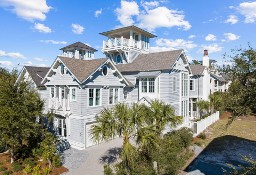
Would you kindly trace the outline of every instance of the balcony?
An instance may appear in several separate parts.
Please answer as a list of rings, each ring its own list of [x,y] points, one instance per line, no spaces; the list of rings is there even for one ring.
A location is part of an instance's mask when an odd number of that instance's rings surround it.
[[[128,50],[126,51],[133,50],[148,50],[149,48],[149,44],[143,41],[138,41],[133,39],[129,39],[121,37],[122,38],[111,38],[106,41],[103,41],[103,47],[102,51],[105,52],[103,51],[120,50]]]
[[[61,99],[55,98],[51,98],[49,99],[49,103],[48,107],[50,110],[63,111],[70,111],[70,103],[69,99]]]

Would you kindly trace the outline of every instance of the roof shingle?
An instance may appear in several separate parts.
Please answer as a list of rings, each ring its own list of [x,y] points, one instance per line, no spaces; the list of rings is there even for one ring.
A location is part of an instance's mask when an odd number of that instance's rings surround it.
[[[205,70],[206,66],[203,66],[199,64],[195,65],[189,65],[193,75],[202,75],[203,71]]]
[[[50,67],[44,67],[28,66],[24,66],[30,75],[32,79],[35,83],[37,87],[43,86],[43,84],[41,84],[42,79],[44,78],[48,71],[49,71]]]
[[[59,50],[63,50],[75,48],[79,48],[93,50],[95,53],[97,50],[81,42],[78,42],[74,43],[70,45],[64,47]]]
[[[83,60],[75,59],[64,57],[59,57],[61,61],[65,64],[78,80],[81,82],[89,77],[92,73],[98,69],[100,65],[102,65],[106,60],[107,62],[107,58],[96,59],[92,60]]]
[[[177,59],[181,54],[183,50],[173,50],[175,51],[170,51],[160,52],[145,54],[141,54],[131,63],[126,64],[122,64],[116,65],[120,72],[133,72],[152,71],[167,70],[171,68],[171,66],[173,66]]]

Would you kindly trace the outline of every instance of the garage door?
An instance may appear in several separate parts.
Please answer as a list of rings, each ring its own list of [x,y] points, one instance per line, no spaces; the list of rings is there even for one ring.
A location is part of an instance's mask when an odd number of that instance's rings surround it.
[[[91,128],[94,124],[95,123],[87,123],[86,126],[86,147],[88,147],[92,146],[96,144],[97,143],[93,142],[90,130]]]

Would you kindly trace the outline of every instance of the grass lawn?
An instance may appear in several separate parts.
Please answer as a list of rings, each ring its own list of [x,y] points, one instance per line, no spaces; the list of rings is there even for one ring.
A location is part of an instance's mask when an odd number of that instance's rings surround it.
[[[240,117],[235,120],[228,126],[227,125],[230,114],[228,113],[224,113],[221,117],[221,119],[212,125],[207,129],[204,132],[206,136],[206,139],[203,139],[195,138],[195,142],[196,141],[202,144],[202,147],[205,147],[215,138],[227,135],[230,135],[235,136],[253,141],[256,141],[256,116],[242,117]]]

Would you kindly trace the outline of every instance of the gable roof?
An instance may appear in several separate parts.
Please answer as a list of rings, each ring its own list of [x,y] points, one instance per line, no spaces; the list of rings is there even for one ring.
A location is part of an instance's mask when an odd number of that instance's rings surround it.
[[[217,80],[221,82],[226,82],[226,80],[221,76],[216,75],[214,74],[210,74],[211,76],[212,77]]]
[[[83,82],[83,80],[87,79],[92,73],[93,72],[97,70],[103,63],[107,61],[107,58],[96,59],[92,60],[85,60],[75,59],[64,57],[59,57],[59,58],[68,68],[80,82]]]
[[[157,36],[142,29],[136,26],[132,25],[133,26],[130,26],[119,28],[112,30],[100,33],[102,35],[107,36],[115,33],[122,32],[130,30],[132,30],[140,32],[145,35],[149,37],[150,38],[152,38],[157,37]]]
[[[63,50],[77,48],[88,49],[93,51],[96,52],[97,50],[81,42],[77,42],[75,43],[74,43],[70,45],[64,47],[59,50]]]
[[[120,72],[133,72],[152,71],[167,70],[171,68],[175,63],[178,57],[182,54],[183,50],[173,50],[175,51],[170,51],[160,52],[145,54],[141,54],[131,63],[126,64],[122,64],[116,65]]]
[[[203,66],[199,64],[195,64],[197,65],[189,65],[189,66],[191,70],[193,75],[202,75],[203,71],[205,70],[206,66]]]
[[[28,72],[32,79],[38,88],[39,87],[44,85],[42,84],[41,83],[42,79],[44,78],[48,71],[49,71],[50,67],[44,67],[28,66],[24,66],[24,67]]]

